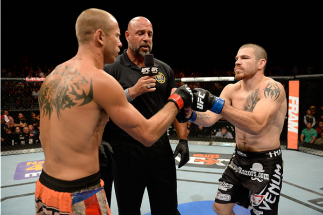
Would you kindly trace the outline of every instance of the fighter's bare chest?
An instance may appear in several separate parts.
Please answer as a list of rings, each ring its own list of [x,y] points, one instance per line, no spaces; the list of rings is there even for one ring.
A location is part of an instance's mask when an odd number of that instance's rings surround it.
[[[260,98],[259,97],[259,89],[256,89],[250,92],[237,91],[231,98],[232,106],[238,109],[244,110],[250,112],[252,112]]]

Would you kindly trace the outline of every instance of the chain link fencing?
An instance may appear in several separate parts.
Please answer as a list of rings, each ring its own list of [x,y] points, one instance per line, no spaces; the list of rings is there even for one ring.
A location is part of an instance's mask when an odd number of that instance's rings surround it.
[[[43,80],[38,78],[29,79],[17,78],[1,78],[1,115],[5,114],[9,115],[8,119],[1,120],[1,155],[5,155],[37,152],[42,151],[39,139],[39,109],[37,96]],[[300,80],[299,110],[299,123],[298,128],[299,150],[304,152],[323,156],[323,144],[317,143],[308,143],[299,141],[302,130],[306,128],[305,119],[314,122],[306,116],[308,110],[312,110],[315,120],[314,129],[319,130],[320,120],[323,120],[323,75],[303,76],[276,76],[272,78],[281,83],[285,88],[287,99],[289,94],[289,80]],[[210,145],[231,146],[235,146],[235,127],[225,119],[222,119],[210,127],[202,127],[190,122],[187,129],[189,144]],[[206,89],[215,95],[219,96],[226,85],[237,81],[232,77],[216,77],[208,78],[203,77],[199,78],[188,78],[176,79],[178,86],[182,85],[184,82],[192,88],[198,87]],[[280,138],[282,148],[286,147],[287,142],[288,118],[288,113],[286,113],[285,123]],[[177,143],[178,139],[175,128],[172,125],[167,131],[171,142]],[[23,135],[24,126],[31,127],[32,124],[33,136]],[[317,140],[322,140],[321,136],[317,133]],[[20,129],[20,133],[16,133],[16,129]]]
[[[20,154],[25,153],[38,152],[42,151],[41,144],[39,140],[39,115],[38,96],[38,92],[41,86],[43,79],[37,78],[34,80],[19,78],[1,78],[1,115],[6,115],[8,116],[1,120],[1,155]]]

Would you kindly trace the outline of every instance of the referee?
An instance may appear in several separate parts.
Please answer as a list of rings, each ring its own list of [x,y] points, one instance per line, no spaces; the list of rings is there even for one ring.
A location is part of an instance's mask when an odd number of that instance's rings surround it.
[[[116,198],[120,215],[140,215],[140,209],[143,195],[146,187],[148,192],[152,215],[175,215],[180,214],[177,209],[177,186],[175,162],[175,158],[180,152],[181,158],[180,167],[186,164],[189,159],[189,151],[187,143],[186,123],[181,124],[175,119],[174,123],[179,139],[179,143],[176,148],[174,155],[166,132],[152,147],[146,147],[134,139],[111,121],[109,122],[105,132],[111,132],[110,141],[113,151],[112,155]],[[105,65],[104,70],[114,77],[121,85],[124,89],[129,102],[145,117],[149,119],[165,105],[172,91],[176,86],[173,72],[169,66],[161,61],[155,59],[154,67],[158,67],[158,74],[155,76],[142,76],[141,69],[144,65],[144,55],[150,53],[152,48],[152,43],[153,31],[151,22],[147,19],[143,17],[136,17],[129,22],[128,29],[125,33],[128,44],[128,48],[117,58],[115,63]]]

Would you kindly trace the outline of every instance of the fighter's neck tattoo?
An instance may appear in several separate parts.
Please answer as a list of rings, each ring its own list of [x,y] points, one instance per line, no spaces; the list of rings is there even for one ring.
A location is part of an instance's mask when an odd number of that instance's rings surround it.
[[[83,100],[83,102],[77,106],[81,106],[90,103],[93,99],[93,93],[92,78],[90,82],[83,77],[82,77],[79,72],[71,67],[66,67],[61,70],[61,66],[55,68],[55,70],[49,75],[52,76],[56,75],[63,76],[52,80],[44,82],[39,92],[39,96],[38,97],[40,110],[44,116],[49,115],[49,119],[55,107],[58,119],[60,118],[61,111],[64,111],[65,108],[71,108],[77,105],[77,100]],[[84,89],[88,90],[88,94],[85,93]],[[80,90],[82,92],[79,95]],[[88,83],[90,85],[88,88]]]
[[[257,88],[256,90],[249,94],[247,98],[246,99],[245,111],[253,112],[253,110],[258,100],[258,94],[259,90]]]

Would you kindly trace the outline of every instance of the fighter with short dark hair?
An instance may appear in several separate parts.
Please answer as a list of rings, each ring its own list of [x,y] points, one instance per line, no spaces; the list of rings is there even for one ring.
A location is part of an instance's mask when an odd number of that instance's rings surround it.
[[[286,95],[283,85],[266,76],[265,77],[264,72],[267,60],[267,53],[261,46],[254,44],[247,44],[240,47],[236,56],[235,69],[235,79],[241,80],[236,83],[227,85],[223,90],[220,97],[216,97],[207,91],[202,89],[193,89],[194,99],[192,108],[179,113],[177,117],[180,121],[190,120],[199,125],[207,127],[212,125],[223,117],[235,126],[236,139],[236,148],[227,168],[220,179],[218,190],[213,207],[215,211],[218,215],[233,215],[233,207],[238,204],[247,208],[251,205],[251,214],[277,214],[283,175],[283,164],[280,146],[280,137],[287,111],[287,104]]]

